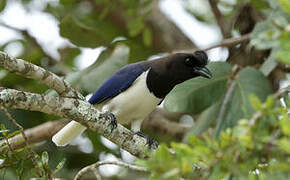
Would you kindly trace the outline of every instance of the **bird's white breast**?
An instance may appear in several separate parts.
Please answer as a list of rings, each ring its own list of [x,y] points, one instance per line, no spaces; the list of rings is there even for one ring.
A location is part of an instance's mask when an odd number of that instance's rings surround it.
[[[102,112],[107,111],[111,112],[115,115],[118,122],[122,124],[126,124],[132,121],[138,120],[142,120],[152,112],[161,100],[161,99],[156,97],[151,93],[147,87],[146,82],[146,78],[149,70],[140,75],[129,88],[125,91],[116,96],[112,99],[102,104]]]

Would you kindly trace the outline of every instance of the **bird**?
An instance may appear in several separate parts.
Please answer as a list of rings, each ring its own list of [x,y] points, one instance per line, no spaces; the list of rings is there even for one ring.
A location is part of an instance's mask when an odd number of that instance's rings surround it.
[[[117,127],[117,122],[124,125],[131,123],[131,130],[135,133],[147,139],[149,146],[152,142],[152,138],[140,132],[142,122],[163,100],[170,91],[177,85],[187,80],[198,77],[208,78],[208,79],[212,78],[212,74],[206,66],[209,62],[207,54],[203,51],[198,50],[193,53],[176,53],[168,55],[167,56],[148,61],[142,61],[126,65],[116,72],[102,84],[90,98],[88,102],[97,107],[97,109],[109,117],[112,130]],[[53,136],[52,141],[58,146],[65,146],[84,131],[86,127],[75,121],[71,121],[62,129]]]

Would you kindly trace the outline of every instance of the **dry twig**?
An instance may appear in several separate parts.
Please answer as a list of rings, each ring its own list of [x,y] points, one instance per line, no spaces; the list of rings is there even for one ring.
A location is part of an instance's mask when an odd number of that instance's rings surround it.
[[[247,34],[240,37],[236,38],[231,38],[223,40],[222,42],[212,46],[208,47],[204,49],[203,50],[203,51],[207,51],[218,47],[232,47],[243,42],[248,41],[249,41],[251,34]]]
[[[116,160],[114,161],[100,161],[91,165],[85,167],[78,172],[74,178],[74,180],[80,180],[82,176],[86,173],[90,171],[94,172],[95,175],[98,180],[101,180],[101,175],[99,173],[97,168],[103,165],[115,165],[124,167],[130,169],[143,172],[148,172],[148,170],[146,168],[130,164],[120,161],[116,161]]]

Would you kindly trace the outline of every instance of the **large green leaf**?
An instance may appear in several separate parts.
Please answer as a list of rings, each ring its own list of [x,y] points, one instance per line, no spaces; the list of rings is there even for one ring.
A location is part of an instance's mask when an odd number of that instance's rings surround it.
[[[116,27],[111,23],[107,21],[102,21],[100,20],[87,17],[85,18],[78,18],[71,15],[68,15],[61,21],[60,26],[60,32],[61,36],[68,38],[71,42],[78,46],[86,47],[90,47],[94,48],[100,46],[108,44],[115,38],[123,35],[120,31],[116,30],[119,29]]]
[[[201,113],[201,114],[198,118],[196,122],[191,129],[186,135],[185,140],[187,140],[190,136],[202,134],[205,131],[211,126],[216,119],[219,111],[220,109],[221,102],[219,100],[218,102],[212,105]]]
[[[266,77],[262,73],[262,72],[257,70],[253,68],[246,68],[242,70],[237,74],[236,87],[232,97],[228,105],[225,115],[222,120],[221,125],[216,127],[216,134],[219,134],[221,130],[231,126],[235,125],[237,121],[243,118],[249,118],[253,115],[254,111],[249,101],[249,95],[252,94],[256,95],[262,102],[266,100],[267,96],[271,94],[272,90],[268,81]]]
[[[279,38],[280,45],[280,49],[278,49],[278,50],[274,52],[275,57],[277,57],[279,61],[285,64],[290,65],[290,42],[289,44],[290,40],[290,32],[284,32],[284,34],[283,32]]]
[[[6,5],[6,0],[1,0],[0,3],[0,12],[4,10]]]
[[[192,114],[197,114],[201,112],[219,100],[224,94],[226,90],[226,83],[228,78],[232,71],[232,69],[230,65],[224,62],[213,62],[208,65],[208,67],[211,71],[213,75],[213,79],[195,78],[187,81],[175,87],[165,99],[165,108],[170,111],[175,112],[186,112]]]

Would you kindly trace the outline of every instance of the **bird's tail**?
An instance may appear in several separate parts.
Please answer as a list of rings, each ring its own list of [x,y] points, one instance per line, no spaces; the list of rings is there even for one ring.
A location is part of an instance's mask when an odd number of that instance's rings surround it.
[[[58,146],[65,146],[71,142],[74,139],[85,131],[86,127],[75,121],[71,121],[63,128],[59,131],[52,137],[52,141]]]

